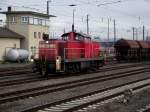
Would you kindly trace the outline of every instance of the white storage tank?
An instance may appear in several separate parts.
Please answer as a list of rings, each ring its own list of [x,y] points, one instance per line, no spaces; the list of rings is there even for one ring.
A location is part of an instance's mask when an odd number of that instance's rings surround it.
[[[9,50],[6,55],[7,60],[12,61],[22,61],[28,59],[29,55],[29,52],[28,51],[24,49],[19,49],[13,48]]]

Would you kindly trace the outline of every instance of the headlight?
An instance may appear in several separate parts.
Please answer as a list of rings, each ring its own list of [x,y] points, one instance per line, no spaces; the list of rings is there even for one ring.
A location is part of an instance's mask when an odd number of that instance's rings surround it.
[[[32,62],[35,60],[33,59],[29,60]]]

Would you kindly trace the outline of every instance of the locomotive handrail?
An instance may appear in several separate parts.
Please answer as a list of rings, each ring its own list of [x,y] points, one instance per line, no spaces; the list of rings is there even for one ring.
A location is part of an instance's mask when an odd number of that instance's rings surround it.
[[[89,55],[87,57],[85,57],[85,52],[86,51],[85,48],[64,48],[64,61],[65,59],[69,59],[68,57],[65,57],[69,55],[69,56],[72,56],[72,57],[70,57],[70,59],[76,59],[76,58],[79,58],[82,59],[82,58],[94,58],[95,57],[101,56],[98,54],[95,53],[95,51],[99,50],[100,51],[100,48],[95,48],[95,49],[93,49],[93,54],[92,55]],[[75,52],[75,50],[82,50],[80,53],[78,51]],[[67,52],[67,50],[71,50],[71,52]],[[74,57],[75,55],[76,57]],[[90,53],[87,53],[90,54]],[[73,56],[72,55],[73,55]],[[76,55],[77,55],[77,56]],[[80,56],[80,57],[79,57]]]
[[[51,58],[47,56],[56,54],[57,50],[56,48],[50,48],[52,49],[46,48],[36,48],[34,54],[31,54],[31,56],[33,56],[35,58],[39,58],[40,53],[39,55],[39,51],[40,49],[41,51],[40,52],[43,53],[44,53],[45,58],[48,58],[46,59]],[[55,52],[51,52],[49,51],[54,51],[55,49]]]
[[[70,59],[74,60],[72,59],[82,59],[87,58],[87,59],[100,57],[100,53],[96,51],[98,51],[99,50],[100,52],[100,48],[95,48],[91,50],[93,51],[88,51],[84,48],[64,48],[64,54],[62,60]],[[36,48],[36,52],[33,54],[32,55],[37,58],[39,58],[39,56],[42,57],[42,56],[46,58],[46,59],[54,59],[56,58],[57,50],[56,48],[50,48],[52,49],[46,48]],[[40,55],[39,53],[40,50]],[[53,51],[55,52],[52,52]],[[52,55],[52,58],[51,57]]]

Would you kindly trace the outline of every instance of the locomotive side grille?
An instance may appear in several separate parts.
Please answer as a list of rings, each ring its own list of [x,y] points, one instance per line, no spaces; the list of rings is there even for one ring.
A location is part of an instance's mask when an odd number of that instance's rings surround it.
[[[43,56],[48,60],[55,60],[56,58],[56,53],[57,55],[56,51],[57,49],[56,48],[56,44],[52,43],[41,43],[39,50],[39,57],[43,57]]]

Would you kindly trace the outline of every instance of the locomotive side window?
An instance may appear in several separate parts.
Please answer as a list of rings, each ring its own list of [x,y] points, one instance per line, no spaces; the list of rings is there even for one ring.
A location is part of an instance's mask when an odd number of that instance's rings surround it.
[[[49,48],[49,44],[45,44],[45,48]]]
[[[42,48],[46,48],[55,49],[56,47],[56,45],[54,44],[49,44],[41,43],[39,47]]]
[[[87,42],[91,40],[88,38],[84,38],[84,42],[85,41]]]
[[[83,41],[83,37],[79,35],[76,35],[75,40],[81,41],[82,39]]]
[[[49,48],[55,49],[54,48],[56,47],[55,44],[49,44]]]
[[[38,46],[41,48],[45,48],[45,44],[42,43]]]
[[[45,47],[46,48],[54,49],[55,48],[55,44],[46,44]]]

